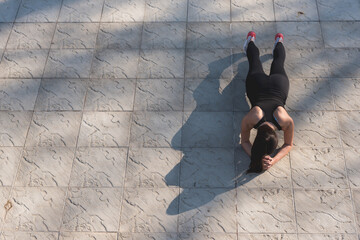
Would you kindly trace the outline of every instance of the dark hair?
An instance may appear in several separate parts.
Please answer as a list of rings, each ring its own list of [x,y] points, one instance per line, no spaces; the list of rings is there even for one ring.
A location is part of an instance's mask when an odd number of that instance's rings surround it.
[[[258,128],[257,135],[254,141],[251,151],[251,162],[247,171],[247,173],[260,173],[262,170],[262,158],[266,155],[268,155],[274,152],[277,146],[278,142],[278,140],[276,132],[269,126],[265,124],[263,125],[262,125]]]

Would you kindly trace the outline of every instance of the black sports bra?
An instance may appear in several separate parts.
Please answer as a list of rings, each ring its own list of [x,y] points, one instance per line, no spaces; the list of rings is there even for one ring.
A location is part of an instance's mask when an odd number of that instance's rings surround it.
[[[282,130],[282,129],[273,113],[279,105],[280,106],[284,106],[281,104],[277,104],[276,102],[272,101],[265,101],[267,102],[262,102],[255,105],[256,106],[260,107],[265,115],[257,122],[253,128],[257,129],[261,124],[267,121],[272,123],[279,129],[277,130]]]

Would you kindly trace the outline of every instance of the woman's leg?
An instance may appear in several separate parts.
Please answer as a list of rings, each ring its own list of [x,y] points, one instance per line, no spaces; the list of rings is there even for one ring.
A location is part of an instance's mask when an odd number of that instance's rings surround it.
[[[262,63],[261,63],[259,55],[260,55],[259,50],[253,41],[250,41],[247,48],[247,56],[249,64],[249,66],[248,77],[253,74],[256,74],[261,73],[265,74],[263,70]]]
[[[282,43],[283,42],[278,42],[275,47],[273,53],[273,61],[271,65],[270,75],[275,74],[281,74],[286,76],[286,73],[284,67],[284,63],[286,55],[285,53],[285,49]]]

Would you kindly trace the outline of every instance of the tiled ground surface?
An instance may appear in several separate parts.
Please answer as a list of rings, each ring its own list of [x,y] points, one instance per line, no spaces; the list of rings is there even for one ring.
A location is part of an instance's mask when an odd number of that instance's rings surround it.
[[[1,239],[24,239],[171,240],[300,239],[358,239],[360,224],[360,0],[80,0],[2,0],[0,4],[0,219]],[[255,30],[265,70],[269,70],[274,33],[284,32],[287,52],[286,68],[291,84],[287,107],[296,124],[294,147],[291,153],[270,170],[260,175],[244,175],[250,160],[239,147],[240,121],[249,108],[244,95],[244,85],[248,64],[242,49],[243,40],[249,30]]]

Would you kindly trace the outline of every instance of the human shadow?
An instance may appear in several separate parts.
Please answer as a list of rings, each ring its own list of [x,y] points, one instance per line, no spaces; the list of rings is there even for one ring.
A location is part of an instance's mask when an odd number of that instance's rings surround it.
[[[240,127],[241,119],[249,109],[245,94],[245,80],[248,69],[248,62],[244,53],[236,53],[208,64],[209,72],[203,80],[187,80],[185,88],[185,123],[172,138],[172,148],[182,152],[182,159],[165,177],[166,185],[178,186],[184,190],[168,205],[167,214],[174,215],[198,208],[213,200],[217,196],[233,189],[254,179],[259,174],[246,174],[250,160],[239,144]],[[237,67],[237,73],[234,78],[227,81],[221,77],[223,72],[228,70],[235,62]],[[196,103],[191,112],[186,111],[189,106],[194,105],[190,101],[191,96]],[[261,57],[264,62],[269,59],[269,55],[265,55]],[[181,138],[181,148],[174,142]],[[180,205],[180,201],[186,202]]]

